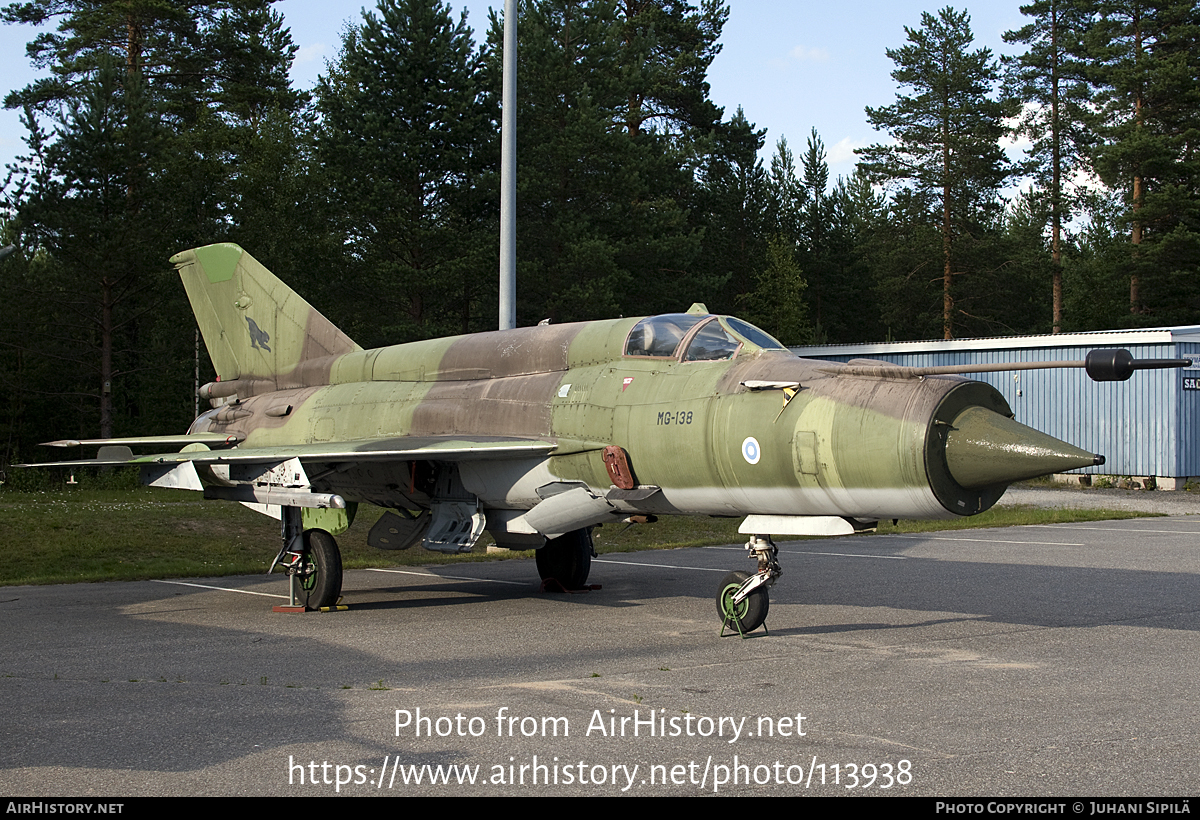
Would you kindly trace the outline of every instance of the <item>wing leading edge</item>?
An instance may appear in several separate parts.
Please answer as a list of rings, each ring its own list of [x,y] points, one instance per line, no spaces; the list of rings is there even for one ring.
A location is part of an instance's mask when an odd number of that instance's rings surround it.
[[[596,442],[499,437],[434,436],[424,437],[394,437],[351,441],[265,447],[210,449],[210,445],[233,444],[225,435],[203,434],[199,435],[87,440],[66,440],[48,443],[47,446],[99,446],[98,458],[28,464],[20,466],[107,466],[165,464],[189,462],[198,464],[275,463],[292,459],[320,462],[343,461],[403,461],[415,459],[437,461],[485,460],[572,453],[602,449],[604,444]],[[179,452],[134,455],[131,446],[184,445],[185,449]]]

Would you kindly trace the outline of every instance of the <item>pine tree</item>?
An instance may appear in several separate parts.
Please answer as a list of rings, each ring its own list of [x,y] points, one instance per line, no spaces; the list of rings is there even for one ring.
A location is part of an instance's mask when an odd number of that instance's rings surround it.
[[[864,208],[875,201],[870,184],[859,176],[852,180],[840,178],[830,187],[826,149],[815,128],[809,135],[799,174],[786,139],[780,138],[766,182],[767,218],[763,231],[767,244],[765,265],[781,271],[779,245],[786,241],[793,250],[793,260],[803,273],[806,322],[811,319],[811,326],[802,336],[821,342],[866,340],[874,324],[869,287],[864,287],[867,278],[859,246],[864,237],[859,225],[859,195],[865,190]],[[872,218],[863,210],[863,218]]]
[[[711,298],[725,276],[711,272],[699,250],[708,220],[697,181],[707,157],[723,144],[719,135],[729,124],[722,121],[723,110],[712,102],[707,77],[708,68],[721,49],[720,36],[730,12],[725,0],[617,0],[617,67],[622,85],[614,116],[639,149],[639,181],[647,188],[637,198],[653,201],[653,213],[671,218],[655,232],[668,242],[642,240],[641,244],[652,252],[630,260],[639,304],[664,310],[677,310],[693,301]],[[644,289],[638,287],[643,272],[656,284]],[[660,245],[666,254],[653,251]]]
[[[1034,20],[1018,30],[1004,34],[1005,42],[1025,44],[1029,49],[1018,57],[1006,57],[1006,93],[1026,103],[1016,133],[1031,140],[1030,158],[1035,181],[1045,194],[1050,216],[1050,255],[1053,333],[1061,332],[1063,316],[1062,268],[1063,264],[1063,228],[1079,210],[1081,197],[1070,194],[1070,179],[1087,166],[1088,152],[1092,143],[1090,90],[1086,81],[1087,65],[1077,57],[1091,17],[1080,0],[1041,0],[1021,8],[1021,12]]]
[[[784,136],[776,143],[776,152],[772,157],[766,183],[767,215],[771,234],[785,237],[797,245],[801,242],[803,217],[806,207],[808,191],[798,178],[794,156]]]
[[[804,297],[807,284],[797,260],[794,244],[782,236],[774,236],[766,242],[765,264],[755,275],[754,289],[739,300],[746,305],[746,319],[770,332],[785,345],[793,346],[812,343],[812,328],[809,322],[807,303]]]
[[[518,324],[532,324],[545,317],[560,322],[621,313],[623,298],[633,283],[631,272],[622,263],[622,246],[631,232],[629,203],[646,192],[636,181],[637,145],[616,125],[618,108],[624,103],[619,66],[619,23],[614,4],[559,0],[521,6],[518,64],[517,209]],[[493,26],[492,42],[499,44],[498,30]],[[495,61],[503,56],[496,48]]]
[[[204,51],[213,57],[211,98],[222,115],[232,126],[255,130],[275,111],[294,113],[299,111],[305,96],[291,88],[289,73],[298,48],[295,44],[281,14],[264,3],[237,4],[231,11],[222,12],[204,32]]]
[[[27,360],[53,357],[64,364],[53,383],[28,386],[30,390],[80,398],[80,435],[140,432],[139,425],[181,427],[190,417],[193,334],[179,331],[192,323],[183,293],[165,272],[170,255],[185,246],[232,239],[233,221],[248,213],[242,174],[260,148],[258,127],[275,111],[296,112],[300,101],[286,79],[294,48],[279,16],[269,12],[269,0],[164,3],[151,0],[93,3],[76,0],[35,0],[3,9],[5,22],[58,23],[56,32],[39,34],[28,50],[37,65],[50,69],[51,76],[7,96],[6,105],[23,108],[31,151],[5,185],[29,271],[37,271],[21,289],[13,308],[25,329],[19,337]]]
[[[879,306],[878,315],[886,339],[934,339],[944,331],[942,252],[939,227],[931,215],[934,206],[930,200],[909,189],[899,189],[881,203],[864,231],[858,247],[873,275],[871,287],[873,299]]]
[[[826,289],[827,297],[815,322],[814,337],[818,342],[860,342],[883,338],[884,330],[879,323],[879,311],[871,281],[868,253],[874,234],[886,216],[886,201],[857,168],[850,178],[838,177],[827,199],[828,222],[826,268],[829,285]]]
[[[891,145],[877,144],[859,151],[863,158],[861,166],[873,181],[910,188],[917,201],[926,202],[935,211],[941,246],[943,338],[953,338],[956,313],[954,292],[955,246],[958,239],[997,210],[997,191],[1011,172],[998,142],[1005,131],[1003,119],[1014,112],[1013,104],[993,98],[993,89],[998,79],[998,68],[989,48],[971,50],[973,39],[967,14],[947,7],[935,15],[924,13],[920,29],[905,28],[910,44],[886,52],[898,67],[891,76],[913,93],[900,95],[893,106],[866,109],[871,125],[889,133],[897,142]]]
[[[754,128],[739,107],[734,116],[724,127],[702,170],[701,181],[704,191],[702,210],[706,217],[703,256],[712,276],[724,282],[720,295],[707,305],[721,313],[734,311],[739,297],[754,290],[756,274],[766,265],[767,240],[771,237],[768,178],[758,154],[764,143],[766,131]],[[779,234],[794,249],[798,238]]]
[[[221,14],[203,33],[206,53],[212,62],[206,98],[209,102],[195,124],[179,133],[172,170],[180,189],[193,192],[191,199],[209,215],[195,222],[206,231],[196,242],[233,241],[252,251],[257,258],[311,300],[319,299],[328,277],[316,272],[329,262],[330,252],[320,250],[336,244],[328,227],[328,205],[314,155],[312,118],[308,95],[291,88],[289,73],[297,49],[281,15],[264,3],[242,5]]]
[[[814,127],[809,136],[802,162],[802,180],[804,192],[802,222],[802,240],[807,252],[802,255],[803,265],[808,281],[813,316],[818,328],[824,330],[831,318],[839,313],[839,290],[829,242],[832,216],[828,194],[829,171],[824,144]]]
[[[619,62],[627,79],[626,103],[619,115],[631,137],[651,130],[685,142],[705,137],[720,124],[722,112],[709,98],[708,68],[721,49],[719,38],[729,13],[728,5],[720,0],[701,0],[699,7],[686,0],[618,0],[616,8],[621,25]]]
[[[288,75],[296,49],[280,15],[270,10],[271,0],[193,0],[168,3],[152,0],[95,3],[82,0],[34,0],[4,8],[3,21],[42,25],[57,21],[57,31],[41,33],[27,48],[35,65],[51,69],[51,75],[7,96],[6,107],[23,107],[41,116],[56,116],[78,99],[80,86],[94,79],[98,65],[118,62],[129,81],[139,83],[151,117],[170,127],[171,138],[160,143],[164,155],[157,160],[159,172],[173,176],[185,222],[194,227],[176,238],[182,244],[222,240],[230,222],[230,200],[240,196],[239,173],[256,150],[257,128],[274,111],[297,115],[304,97],[291,89]],[[169,219],[170,214],[155,214],[157,220]]]
[[[1126,207],[1121,192],[1101,191],[1089,201],[1087,210],[1089,218],[1080,231],[1075,246],[1064,267],[1064,293],[1066,304],[1067,328],[1071,331],[1102,330],[1125,326],[1129,322],[1128,273],[1130,248],[1127,226],[1122,224]]]
[[[1127,266],[1129,273],[1129,309],[1135,322],[1194,321],[1200,313],[1200,294],[1195,275],[1200,265],[1200,91],[1195,78],[1200,75],[1200,9],[1191,0],[1103,0],[1095,4],[1096,19],[1088,33],[1085,52],[1095,65],[1093,79],[1102,108],[1101,140],[1094,157],[1096,170],[1107,185],[1124,192],[1131,251]]]
[[[155,281],[148,275],[165,267],[164,251],[167,244],[153,215],[162,209],[161,189],[154,179],[153,163],[163,137],[141,83],[113,61],[102,61],[93,79],[81,83],[78,97],[58,119],[58,141],[49,142],[27,109],[30,155],[25,159],[32,171],[22,189],[14,226],[38,276],[30,279],[22,302],[13,312],[19,344],[36,356],[49,356],[61,362],[56,389],[61,395],[94,396],[95,406],[84,406],[82,417],[97,424],[100,437],[112,436],[121,404],[128,413],[137,414],[138,402],[121,378],[143,367],[145,352],[140,345],[143,316],[154,303]]]
[[[347,329],[365,344],[402,341],[467,331],[479,298],[480,242],[475,239],[476,222],[465,203],[482,172],[494,115],[483,103],[478,56],[464,15],[456,23],[447,4],[433,0],[381,0],[374,11],[365,12],[362,23],[344,33],[341,55],[315,89],[320,120],[316,153],[328,179],[330,198],[342,221],[350,280],[342,290],[358,299],[371,292],[377,302],[369,326]]]
[[[27,54],[35,67],[51,70],[51,76],[37,80],[24,89],[11,92],[4,101],[7,108],[31,106],[43,113],[53,113],[64,103],[76,97],[80,86],[93,76],[102,63],[116,59],[123,65],[127,75],[140,77],[150,98],[196,101],[196,88],[208,77],[201,33],[223,11],[237,4],[237,0],[186,0],[177,3],[158,0],[121,0],[117,2],[89,2],[85,0],[31,0],[6,6],[0,14],[0,21],[44,27],[57,21],[56,31],[43,31],[27,46]]]
[[[648,125],[630,130],[630,100],[646,92],[639,76],[627,66],[631,46],[623,39],[630,32],[615,2],[548,1],[522,5],[518,59],[517,222],[518,324],[532,323],[546,317],[558,321],[680,310],[699,298],[704,276],[698,273],[699,229],[690,223],[687,209],[697,196],[690,152],[679,149],[681,137],[669,135]],[[498,81],[501,53],[498,23],[490,32],[492,73]]]

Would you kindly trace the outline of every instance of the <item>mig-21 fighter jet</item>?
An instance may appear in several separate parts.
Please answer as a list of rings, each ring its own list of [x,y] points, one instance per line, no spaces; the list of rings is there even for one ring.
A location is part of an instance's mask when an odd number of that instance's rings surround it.
[[[202,491],[207,498],[241,501],[280,516],[284,543],[276,560],[292,578],[293,603],[310,608],[331,607],[341,596],[342,568],[335,537],[349,526],[361,502],[388,509],[372,530],[368,542],[383,549],[425,548],[450,553],[470,551],[486,529],[500,547],[535,549],[541,577],[573,589],[586,584],[593,552],[590,532],[596,525],[676,514],[746,517],[741,528],[758,571],[729,574],[718,589],[717,609],[725,624],[744,634],[764,623],[769,589],[781,572],[772,535],[847,535],[882,519],[962,517],[990,509],[1013,481],[1099,464],[1104,459],[1020,424],[994,387],[954,375],[963,368],[906,368],[872,360],[842,364],[798,358],[765,331],[735,317],[712,315],[700,304],[678,314],[519,328],[363,350],[241,248],[219,243],[173,256],[217,374],[200,392],[214,406],[197,418],[186,435],[58,442],[54,445],[99,445],[99,457],[79,464],[140,464],[143,483]],[[1094,379],[1125,379],[1139,367],[1185,366],[1183,361],[1134,361],[1126,351],[1094,351],[1086,365]],[[157,451],[134,456],[133,447]]]

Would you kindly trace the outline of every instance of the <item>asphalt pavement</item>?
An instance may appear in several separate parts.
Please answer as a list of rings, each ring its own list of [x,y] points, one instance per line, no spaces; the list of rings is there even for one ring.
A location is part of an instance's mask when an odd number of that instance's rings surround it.
[[[283,578],[249,577],[3,588],[0,592],[0,791],[9,796],[252,795],[699,795],[1173,796],[1199,790],[1200,680],[1200,516],[1171,517],[910,535],[860,536],[781,544],[784,575],[772,590],[767,634],[720,638],[713,595],[726,571],[751,567],[740,546],[605,555],[594,563],[590,580],[603,588],[575,595],[540,593],[532,560],[346,573],[345,612],[284,615],[270,611],[287,593]]]

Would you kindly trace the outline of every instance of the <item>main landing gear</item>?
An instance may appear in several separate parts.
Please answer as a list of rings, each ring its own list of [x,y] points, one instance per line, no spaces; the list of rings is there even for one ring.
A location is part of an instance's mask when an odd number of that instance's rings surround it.
[[[769,589],[783,572],[777,560],[778,549],[769,536],[753,535],[746,546],[749,556],[758,561],[758,571],[752,575],[741,571],[732,572],[723,579],[717,593],[716,602],[718,614],[722,619],[721,637],[725,637],[726,628],[731,627],[744,638],[751,632],[764,625],[769,609]]]
[[[582,589],[585,585],[590,572],[590,564],[594,551],[590,527],[570,532],[551,540],[535,553],[537,569],[543,581],[543,589],[547,583],[555,583],[567,591]]]
[[[283,547],[268,572],[281,564],[289,578],[289,606],[275,607],[277,611],[301,612],[335,606],[340,598],[343,575],[340,553],[335,538],[324,530],[316,529],[303,531],[300,508],[284,506],[281,510]]]

